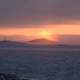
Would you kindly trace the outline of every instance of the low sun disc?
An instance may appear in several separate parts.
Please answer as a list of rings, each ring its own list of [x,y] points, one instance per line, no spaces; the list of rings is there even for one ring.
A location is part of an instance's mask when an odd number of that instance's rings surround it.
[[[58,41],[58,36],[57,35],[52,33],[53,32],[47,31],[43,31],[39,33],[41,34],[39,35],[41,39],[42,38],[54,41]]]

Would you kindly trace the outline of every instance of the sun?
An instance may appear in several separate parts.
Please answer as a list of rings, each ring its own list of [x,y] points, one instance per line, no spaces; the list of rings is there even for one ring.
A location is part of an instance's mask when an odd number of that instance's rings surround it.
[[[41,31],[41,35],[44,37],[46,37],[46,38],[51,36],[51,33],[47,31],[43,31],[42,33]]]
[[[58,36],[55,34],[54,34],[50,31],[41,31],[39,35],[41,37],[39,38],[49,39],[47,40],[57,41],[58,40]]]

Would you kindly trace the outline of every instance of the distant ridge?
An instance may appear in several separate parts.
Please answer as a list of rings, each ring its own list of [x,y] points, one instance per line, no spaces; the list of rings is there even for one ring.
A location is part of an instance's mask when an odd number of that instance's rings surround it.
[[[34,39],[36,40],[32,40],[28,42],[23,42],[9,41],[0,41],[0,48],[80,48],[80,45],[69,45],[59,44],[55,44],[54,46],[54,42],[49,40],[43,39]]]
[[[38,44],[43,45],[46,44],[44,45],[50,44],[51,45],[57,43],[55,42],[47,39],[41,38],[43,39],[35,39],[28,42],[31,44]]]
[[[27,47],[29,45],[26,43],[13,41],[8,41],[4,40],[6,41],[0,41],[0,48],[10,48],[23,47]]]

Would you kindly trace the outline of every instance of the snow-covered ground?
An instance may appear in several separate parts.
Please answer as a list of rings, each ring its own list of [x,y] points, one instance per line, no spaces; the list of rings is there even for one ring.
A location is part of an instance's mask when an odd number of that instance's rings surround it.
[[[34,50],[28,49],[30,50],[26,49],[27,50],[22,49],[24,50],[20,49],[21,50],[13,49],[14,50],[10,49],[3,49],[1,50],[0,48],[0,72],[11,73],[16,73],[18,76],[23,77],[25,76],[26,77],[31,80],[80,80],[80,51],[78,50],[57,50],[59,49],[53,50],[55,49],[51,50]]]

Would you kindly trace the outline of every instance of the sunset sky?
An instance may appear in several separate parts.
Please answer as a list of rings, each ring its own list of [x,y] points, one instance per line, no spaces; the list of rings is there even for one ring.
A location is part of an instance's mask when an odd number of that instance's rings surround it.
[[[51,39],[52,38],[54,40],[59,39],[58,42],[70,44],[80,44],[80,12],[80,0],[0,0],[0,38],[1,40],[6,38],[11,40],[15,40],[24,41],[30,40],[38,38],[47,38]],[[75,35],[77,36],[72,36]]]

